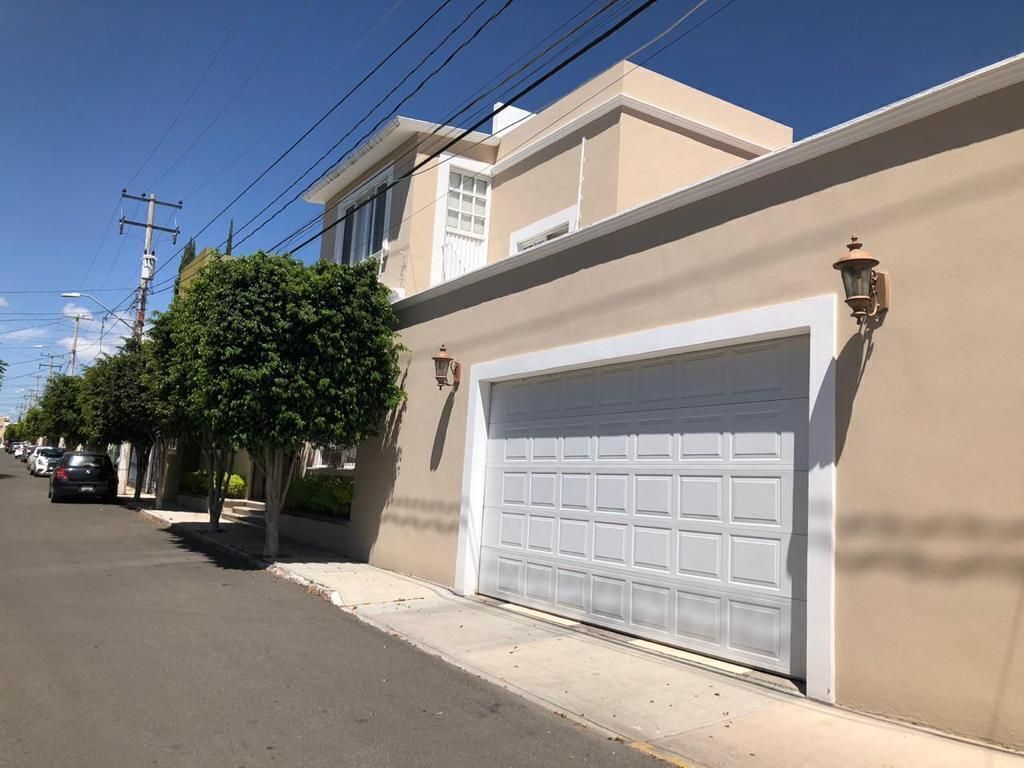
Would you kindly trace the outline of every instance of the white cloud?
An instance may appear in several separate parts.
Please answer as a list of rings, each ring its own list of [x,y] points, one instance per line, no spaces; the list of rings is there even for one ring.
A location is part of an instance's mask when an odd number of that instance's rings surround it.
[[[9,303],[7,299],[1,296],[0,297],[0,308],[5,308],[9,307]]]
[[[77,305],[73,302],[68,302],[62,309],[62,313],[67,317],[73,318],[80,315],[83,319],[83,323],[85,321],[94,319],[93,313],[87,308],[81,305]]]

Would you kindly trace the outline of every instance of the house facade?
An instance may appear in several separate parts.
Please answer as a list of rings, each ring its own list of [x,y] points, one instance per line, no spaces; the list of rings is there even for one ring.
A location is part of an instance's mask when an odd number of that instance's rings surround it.
[[[1024,389],[1024,320],[1014,301],[1024,278],[1024,216],[1024,59],[1018,56],[796,143],[779,124],[623,62],[540,113],[465,140],[440,164],[429,164],[324,236],[322,258],[349,262],[377,254],[399,318],[407,402],[359,452],[352,517],[346,531],[348,554],[470,594],[481,593],[791,678],[815,699],[1007,745],[1024,746],[1024,484],[1016,438]],[[307,193],[329,223],[429,154],[435,125],[398,119]],[[835,262],[855,232],[892,280],[888,310],[858,326],[850,316]],[[438,390],[433,358],[442,344],[459,364],[460,382]]]

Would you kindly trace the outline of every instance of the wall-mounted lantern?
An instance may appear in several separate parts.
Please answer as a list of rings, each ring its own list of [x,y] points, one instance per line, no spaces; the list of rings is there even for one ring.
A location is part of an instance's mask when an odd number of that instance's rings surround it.
[[[439,390],[446,386],[450,386],[457,389],[460,382],[461,374],[461,364],[453,358],[448,352],[445,345],[441,345],[438,354],[432,357],[435,367],[435,377]],[[451,381],[447,378],[451,373]]]
[[[851,236],[851,242],[847,245],[848,253],[834,263],[833,267],[841,272],[846,301],[859,326],[868,318],[874,318],[885,312],[889,307],[890,289],[891,284],[888,273],[874,270],[880,262],[864,249],[856,236]]]

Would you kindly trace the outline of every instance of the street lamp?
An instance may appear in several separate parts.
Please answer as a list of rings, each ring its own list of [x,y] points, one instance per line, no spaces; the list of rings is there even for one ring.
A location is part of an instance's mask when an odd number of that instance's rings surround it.
[[[65,298],[88,298],[105,310],[109,315],[116,318],[134,332],[133,326],[96,298],[90,294],[79,292],[62,292],[61,296]]]

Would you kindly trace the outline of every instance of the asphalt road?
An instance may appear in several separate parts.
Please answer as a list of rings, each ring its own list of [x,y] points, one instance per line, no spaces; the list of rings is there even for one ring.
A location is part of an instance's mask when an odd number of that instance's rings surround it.
[[[658,766],[654,760],[567,721],[355,620],[296,586],[214,554],[206,554],[122,507],[89,503],[49,504],[44,479],[29,478],[22,463],[0,452],[0,766],[99,768],[162,766],[234,768],[330,766],[462,767],[501,766]]]

